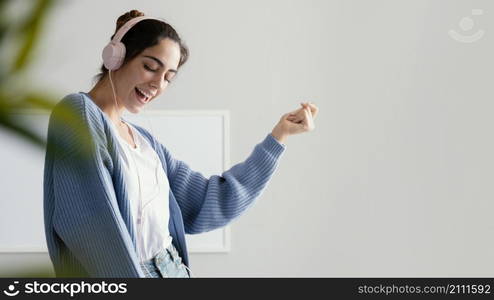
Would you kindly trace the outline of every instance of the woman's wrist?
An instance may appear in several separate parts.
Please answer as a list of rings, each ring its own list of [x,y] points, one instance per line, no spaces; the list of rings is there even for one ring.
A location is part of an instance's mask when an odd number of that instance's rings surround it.
[[[288,135],[283,134],[276,128],[275,127],[271,133],[271,135],[280,143],[285,143],[287,136]]]

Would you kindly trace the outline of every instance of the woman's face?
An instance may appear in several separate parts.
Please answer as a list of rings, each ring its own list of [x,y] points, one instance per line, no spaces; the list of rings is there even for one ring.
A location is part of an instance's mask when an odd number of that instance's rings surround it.
[[[159,96],[163,92],[173,79],[177,71],[180,58],[180,48],[179,44],[168,38],[164,38],[156,45],[148,48],[124,65],[114,73],[112,71],[112,77],[119,100],[129,112],[138,113],[142,107]]]

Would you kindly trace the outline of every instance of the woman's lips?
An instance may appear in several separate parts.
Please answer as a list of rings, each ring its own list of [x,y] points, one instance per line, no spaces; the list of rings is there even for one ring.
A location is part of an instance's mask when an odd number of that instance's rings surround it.
[[[147,104],[145,103],[149,102],[149,98],[145,97],[144,98],[140,96],[141,95],[137,92],[137,88],[135,88],[134,91],[135,94],[137,99],[139,99],[137,100],[143,104]]]

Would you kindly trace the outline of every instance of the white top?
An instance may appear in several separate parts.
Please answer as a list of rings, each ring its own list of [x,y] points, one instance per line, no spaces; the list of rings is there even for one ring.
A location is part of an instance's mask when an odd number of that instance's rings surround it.
[[[138,256],[141,262],[153,258],[161,249],[166,248],[171,244],[172,238],[169,233],[168,227],[169,221],[169,183],[158,156],[156,152],[145,138],[130,124],[125,122],[131,129],[136,148],[129,144],[125,139],[121,137],[113,122],[109,122],[112,126],[119,141],[123,149],[121,156],[124,162],[123,170],[128,196],[131,203],[131,211],[135,228],[137,232],[136,236],[137,240]]]

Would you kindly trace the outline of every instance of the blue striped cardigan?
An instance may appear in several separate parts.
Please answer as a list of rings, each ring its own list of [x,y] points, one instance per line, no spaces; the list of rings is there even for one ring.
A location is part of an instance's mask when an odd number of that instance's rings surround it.
[[[136,252],[136,230],[133,226],[130,203],[124,182],[119,145],[109,126],[110,119],[84,92],[69,94],[56,104],[50,115],[47,138],[43,183],[45,235],[50,257],[57,277],[144,277]],[[184,234],[196,234],[213,230],[224,226],[242,214],[261,194],[276,168],[280,157],[286,146],[280,143],[269,133],[261,143],[256,145],[246,160],[235,165],[220,175],[214,175],[207,179],[201,173],[191,170],[187,164],[173,158],[169,151],[144,128],[128,121],[148,140],[159,156],[170,185],[169,202],[170,215],[169,229],[173,242],[185,264],[190,267]],[[74,119],[68,119],[71,113]]]

